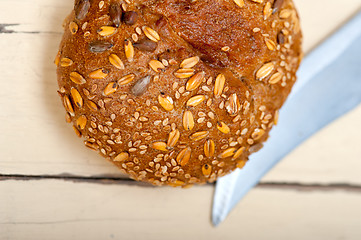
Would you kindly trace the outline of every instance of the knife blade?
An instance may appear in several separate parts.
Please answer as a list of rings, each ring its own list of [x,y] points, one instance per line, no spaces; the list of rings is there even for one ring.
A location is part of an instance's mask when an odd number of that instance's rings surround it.
[[[213,201],[212,222],[216,226],[224,220],[228,214],[249,190],[256,185],[261,178],[279,161],[301,143],[329,123],[356,107],[361,101],[361,12],[318,47],[305,57],[298,73],[299,79],[296,83],[288,99],[280,111],[279,124],[271,130],[269,140],[264,144],[264,148],[250,156],[250,160],[242,170],[237,169],[233,173],[221,178],[217,182]]]

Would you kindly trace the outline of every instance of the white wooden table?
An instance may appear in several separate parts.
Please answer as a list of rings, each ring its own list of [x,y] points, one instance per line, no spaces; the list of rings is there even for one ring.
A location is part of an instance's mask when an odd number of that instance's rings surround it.
[[[0,169],[0,239],[158,239],[328,239],[361,239],[361,106],[321,131],[289,155],[263,179],[261,184],[251,191],[224,222],[217,228],[212,227],[210,220],[211,207],[214,185],[198,186],[186,190],[178,189],[145,187],[122,177],[114,166],[84,147],[80,139],[76,138],[71,127],[64,122],[64,111],[56,92],[57,88],[55,69],[53,62],[62,34],[62,21],[74,5],[72,0],[0,0]],[[304,34],[304,49],[308,52],[361,8],[361,0],[296,0],[302,19]]]

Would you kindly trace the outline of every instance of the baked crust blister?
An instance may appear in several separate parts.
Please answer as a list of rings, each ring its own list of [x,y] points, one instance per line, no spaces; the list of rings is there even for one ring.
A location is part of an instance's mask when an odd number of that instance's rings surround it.
[[[86,146],[97,151],[134,179],[158,185],[186,186],[211,182],[237,168],[244,166],[250,154],[260,149],[273,125],[277,123],[278,111],[286,99],[296,79],[296,71],[302,58],[301,43],[302,37],[297,13],[292,0],[205,0],[201,1],[181,0],[120,1],[110,0],[76,0],[74,10],[64,22],[65,31],[56,60],[60,95],[66,110],[66,121],[72,124],[78,137],[84,137]]]

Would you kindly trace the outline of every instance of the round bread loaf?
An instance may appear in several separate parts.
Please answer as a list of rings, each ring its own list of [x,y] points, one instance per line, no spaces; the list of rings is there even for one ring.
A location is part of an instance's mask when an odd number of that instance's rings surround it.
[[[296,71],[302,58],[301,43],[302,37],[297,13],[292,0],[127,0],[123,1],[109,0],[76,0],[74,10],[64,22],[65,31],[56,60],[60,95],[67,113],[66,120],[72,124],[77,135],[84,137],[86,146],[97,151],[134,179],[158,185],[186,186],[211,182],[237,168],[244,166],[250,154],[259,150],[273,125],[277,123],[278,111],[286,99],[296,79]]]

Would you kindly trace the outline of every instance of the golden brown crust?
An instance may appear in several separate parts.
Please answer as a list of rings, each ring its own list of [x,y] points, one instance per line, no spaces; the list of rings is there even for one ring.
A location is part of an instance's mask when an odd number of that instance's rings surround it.
[[[211,182],[235,169],[243,166],[251,153],[260,149],[277,118],[277,112],[287,97],[296,78],[295,74],[301,59],[301,35],[297,13],[291,0],[240,1],[224,0],[182,0],[120,1],[76,0],[75,9],[65,22],[65,32],[56,61],[58,69],[59,92],[67,112],[67,121],[73,123],[77,135],[85,137],[85,145],[97,151],[135,179],[158,185],[186,186],[195,183]]]

